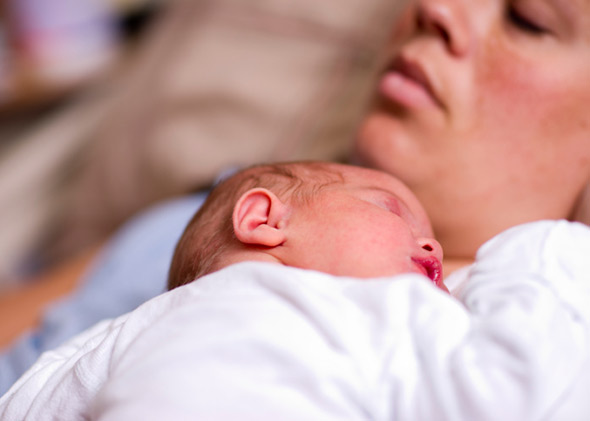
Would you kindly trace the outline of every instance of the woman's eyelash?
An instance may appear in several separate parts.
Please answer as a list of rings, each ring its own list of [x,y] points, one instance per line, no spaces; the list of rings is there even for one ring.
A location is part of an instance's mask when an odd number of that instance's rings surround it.
[[[511,7],[507,11],[509,21],[520,29],[529,33],[537,35],[545,34],[547,32],[546,29],[538,25],[527,18],[518,12],[515,8]]]

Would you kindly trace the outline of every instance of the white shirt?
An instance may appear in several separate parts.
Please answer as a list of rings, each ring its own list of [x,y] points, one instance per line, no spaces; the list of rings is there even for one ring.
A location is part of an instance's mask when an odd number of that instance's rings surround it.
[[[60,348],[47,353],[0,399],[1,420],[91,419],[110,420],[212,419],[301,420],[315,419],[482,420],[590,419],[590,277],[587,269],[590,252],[590,228],[562,221],[533,223],[511,229],[483,245],[456,299],[435,288],[427,278],[413,274],[370,280],[344,278],[272,264],[251,262],[234,265],[153,299],[131,313],[95,326]]]

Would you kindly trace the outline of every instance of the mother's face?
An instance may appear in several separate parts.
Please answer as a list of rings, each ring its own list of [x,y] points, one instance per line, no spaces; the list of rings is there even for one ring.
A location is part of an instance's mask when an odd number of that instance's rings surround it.
[[[514,224],[542,218],[568,217],[580,190],[590,175],[590,0],[418,0],[411,4],[392,37],[386,70],[380,82],[376,104],[361,128],[357,142],[358,157],[363,163],[389,171],[407,183],[423,202],[433,221],[433,225],[447,253],[454,255],[471,255],[476,247],[492,235]]]

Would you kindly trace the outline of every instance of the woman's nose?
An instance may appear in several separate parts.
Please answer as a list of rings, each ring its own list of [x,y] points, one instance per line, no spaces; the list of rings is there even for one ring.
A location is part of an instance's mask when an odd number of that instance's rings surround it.
[[[421,237],[417,239],[419,247],[423,250],[429,255],[436,257],[441,263],[443,259],[443,252],[442,247],[438,241],[433,238],[427,237]]]
[[[416,24],[418,30],[439,38],[453,55],[462,56],[469,53],[472,47],[473,37],[472,25],[462,0],[416,0]]]

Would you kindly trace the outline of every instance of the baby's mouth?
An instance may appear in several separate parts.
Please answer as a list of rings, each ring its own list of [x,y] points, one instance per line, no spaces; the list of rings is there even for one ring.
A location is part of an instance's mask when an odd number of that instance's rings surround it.
[[[441,287],[443,279],[442,274],[442,264],[437,258],[433,257],[427,257],[425,258],[413,258],[412,260],[421,268],[424,273],[435,285]]]

